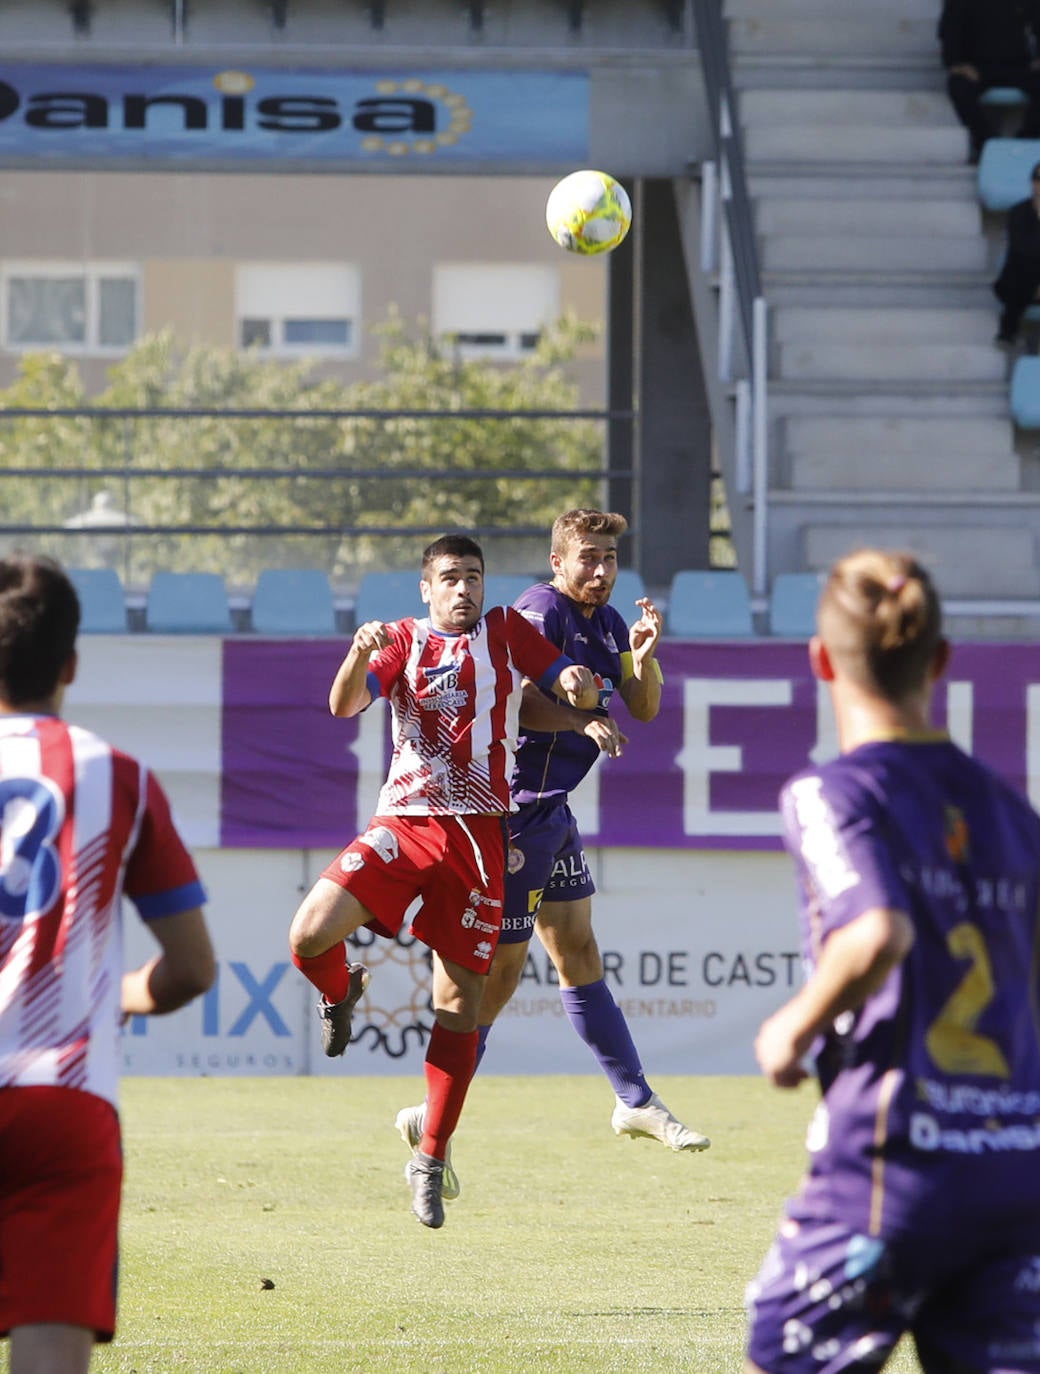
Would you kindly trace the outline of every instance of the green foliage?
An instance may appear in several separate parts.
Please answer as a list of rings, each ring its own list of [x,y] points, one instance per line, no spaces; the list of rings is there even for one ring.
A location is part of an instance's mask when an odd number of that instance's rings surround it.
[[[127,1079],[122,1088],[127,1170],[121,1248],[120,1318],[116,1342],[95,1353],[94,1374],[298,1374],[576,1374],[742,1374],[745,1287],[762,1261],[781,1210],[803,1167],[805,1124],[816,1098],[811,1088],[783,1094],[752,1078],[672,1078],[654,1081],[671,1106],[714,1140],[704,1155],[672,1154],[653,1142],[618,1140],[609,1129],[612,1095],[600,1076],[476,1077],[454,1147],[463,1195],[448,1206],[445,1228],[427,1232],[412,1218],[402,1169],[407,1155],[391,1124],[398,1108],[418,1099],[422,1086],[409,1078],[350,1077],[349,1066],[341,1077],[281,1079]],[[887,1368],[907,1374],[919,1368],[904,1346]]]
[[[460,360],[394,316],[380,328],[380,379],[348,385],[317,377],[310,363],[292,365],[204,345],[181,353],[170,333],[145,338],[110,370],[107,388],[88,401],[74,362],[55,354],[26,355],[15,383],[0,393],[0,468],[48,470],[45,475],[3,477],[3,505],[8,525],[63,525],[106,489],[135,524],[222,527],[224,534],[138,535],[120,541],[126,580],[144,584],[156,567],[216,570],[232,581],[252,582],[262,566],[322,566],[340,581],[354,582],[368,566],[413,566],[417,536],[337,535],[335,526],[369,529],[415,526],[454,528],[534,526],[544,532],[562,507],[601,500],[601,483],[575,474],[604,462],[604,426],[597,421],[523,417],[521,411],[578,409],[578,393],[564,366],[592,330],[563,318],[524,361],[509,366]],[[3,416],[3,411],[24,408],[67,409],[89,405],[102,410],[293,410],[288,418],[196,414],[146,417]],[[112,551],[92,539],[61,535],[11,540],[54,551],[68,563],[104,562]],[[515,411],[516,419],[466,418],[462,411]],[[410,418],[393,412],[433,409],[454,418]],[[264,536],[232,533],[234,526],[266,526],[278,532]],[[373,418],[327,416],[329,410],[377,411]],[[510,475],[551,468],[561,480]],[[546,538],[539,533],[536,558],[540,567]]]

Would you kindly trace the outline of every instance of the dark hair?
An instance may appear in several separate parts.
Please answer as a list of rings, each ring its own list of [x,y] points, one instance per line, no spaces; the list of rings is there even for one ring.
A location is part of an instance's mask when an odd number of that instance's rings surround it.
[[[820,636],[833,661],[853,680],[895,702],[924,684],[934,655],[942,639],[941,607],[931,576],[911,553],[862,548],[839,560],[831,569],[820,600],[817,616]]]
[[[74,652],[79,624],[79,596],[60,565],[52,559],[16,553],[0,560],[0,697],[11,707],[47,701],[57,689],[62,671]]]
[[[589,508],[576,508],[563,513],[553,522],[551,538],[551,552],[562,555],[571,542],[584,536],[597,535],[607,535],[618,537],[626,532],[629,523],[623,515]]]
[[[432,543],[422,553],[422,573],[425,581],[426,574],[433,562],[442,557],[474,557],[480,560],[482,574],[484,570],[484,556],[481,546],[469,536],[448,534],[440,537]]]
[[[1040,162],[1039,162],[1033,166],[1031,173],[1031,180],[1034,181],[1040,179]]]

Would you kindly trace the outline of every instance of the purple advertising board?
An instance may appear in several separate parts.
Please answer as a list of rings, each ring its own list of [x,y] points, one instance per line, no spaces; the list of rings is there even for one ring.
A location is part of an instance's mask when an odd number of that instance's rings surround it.
[[[770,849],[780,847],[776,800],[783,780],[811,760],[832,756],[838,748],[826,690],[811,677],[804,643],[758,641],[751,643],[662,642],[658,654],[665,678],[661,712],[652,724],[632,722],[620,704],[615,712],[630,741],[619,760],[605,760],[576,792],[582,834],[589,845],[663,848]],[[339,848],[364,826],[389,753],[388,712],[380,708],[375,745],[363,744],[364,718],[336,721],[327,710],[327,692],[344,650],[340,641],[225,641],[223,662],[221,844],[230,848]],[[937,690],[934,715],[940,725],[1025,793],[1037,769],[1030,762],[1040,743],[1040,649],[1029,644],[956,645],[947,679]]]

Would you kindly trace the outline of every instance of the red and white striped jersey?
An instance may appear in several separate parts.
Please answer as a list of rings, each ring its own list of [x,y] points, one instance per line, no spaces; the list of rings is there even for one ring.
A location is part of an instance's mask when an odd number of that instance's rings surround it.
[[[368,683],[373,697],[388,696],[393,713],[393,756],[377,805],[377,814],[486,814],[513,810],[509,788],[518,731],[522,678],[530,678],[548,689],[573,661],[562,654],[512,608],[494,607],[468,633],[456,634],[435,630],[428,619],[407,618],[388,624],[390,643],[370,659]]]
[[[87,731],[50,716],[0,715],[0,1086],[54,1085],[84,1090],[117,1102],[122,964],[121,896],[125,890],[145,920],[199,907],[205,897],[192,859],[173,825],[169,804],[157,781],[144,766]]]

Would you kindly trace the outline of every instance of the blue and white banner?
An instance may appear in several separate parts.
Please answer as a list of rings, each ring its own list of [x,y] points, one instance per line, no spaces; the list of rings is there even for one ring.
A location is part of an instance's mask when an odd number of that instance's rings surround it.
[[[426,171],[445,165],[558,163],[569,168],[587,161],[589,138],[589,75],[583,72],[495,71],[350,72],[342,70],[207,66],[75,65],[55,64],[0,64],[0,161],[38,165],[86,162],[161,163],[200,168],[271,162],[323,167],[347,163],[355,169],[392,160],[403,170]]]

